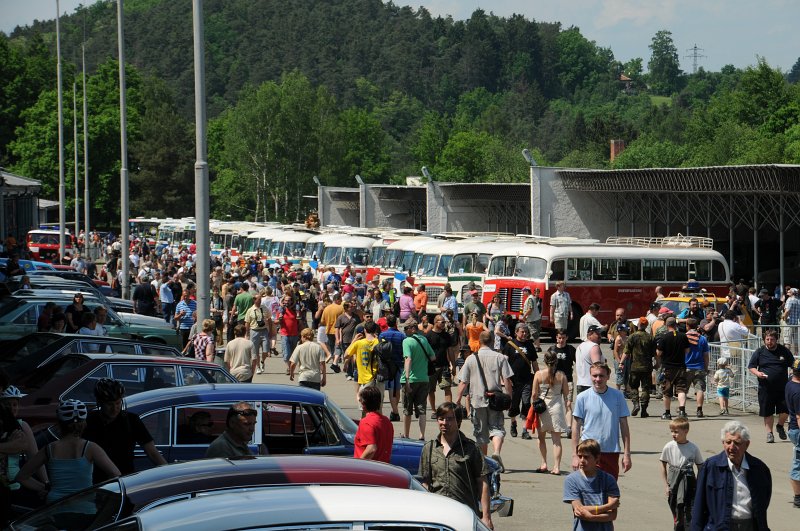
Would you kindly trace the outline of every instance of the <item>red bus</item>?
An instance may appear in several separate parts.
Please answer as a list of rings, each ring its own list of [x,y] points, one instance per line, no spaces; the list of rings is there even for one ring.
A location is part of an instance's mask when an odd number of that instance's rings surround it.
[[[543,300],[542,329],[552,333],[554,326],[549,317],[550,296],[556,291],[555,282],[564,281],[572,302],[573,319],[569,323],[570,337],[576,337],[578,328],[578,322],[588,305],[595,302],[602,306],[597,320],[607,324],[614,320],[615,308],[624,307],[628,318],[644,316],[655,299],[654,288],[662,285],[665,293],[679,290],[691,279],[697,281],[702,289],[720,296],[727,295],[730,279],[728,265],[721,254],[713,250],[711,238],[678,236],[662,238],[609,238],[604,244],[594,240],[580,240],[572,238],[532,238],[523,243],[499,251],[492,255],[484,282],[482,300],[486,305],[498,293],[507,311],[518,319],[523,302],[522,291],[523,287],[540,288]]]
[[[58,230],[44,229],[35,229],[28,232],[27,237],[27,246],[32,255],[32,259],[36,261],[52,262],[56,260],[59,254],[60,240],[60,233]],[[75,237],[67,231],[65,238],[65,255],[68,254],[72,255],[76,246]]]

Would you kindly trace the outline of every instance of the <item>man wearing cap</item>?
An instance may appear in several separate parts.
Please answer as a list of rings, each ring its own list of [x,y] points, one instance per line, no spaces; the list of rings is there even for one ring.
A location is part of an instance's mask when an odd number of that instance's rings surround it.
[[[403,323],[403,329],[406,337],[403,341],[403,353],[404,363],[400,381],[403,386],[403,406],[404,414],[403,437],[408,438],[410,434],[411,420],[412,413],[417,416],[419,425],[419,439],[424,441],[426,421],[426,404],[429,383],[428,368],[429,362],[434,362],[436,357],[426,337],[419,332],[417,320],[410,318]]]
[[[679,407],[678,418],[687,418],[685,407],[687,384],[685,359],[690,350],[690,346],[686,335],[678,331],[676,319],[671,316],[665,322],[666,332],[656,340],[656,358],[663,371],[662,394],[665,410],[661,417],[664,421],[672,419],[670,407],[673,388],[677,393]]]
[[[664,306],[658,310],[658,319],[652,323],[651,328],[651,333],[654,339],[658,340],[667,330],[665,326],[666,319],[672,316],[672,311],[668,307]]]
[[[540,296],[540,289],[537,287],[531,294],[531,288],[527,286],[523,288],[523,294],[524,300],[521,319],[528,328],[530,336],[534,343],[534,346],[537,352],[541,351],[539,338],[541,330],[542,304],[542,300]]]
[[[583,341],[587,341],[587,332],[590,327],[593,326],[597,327],[601,332],[604,328],[596,317],[600,309],[600,305],[596,303],[593,303],[588,306],[586,313],[580,318],[579,329],[580,337]],[[597,342],[599,345],[599,338]]]
[[[651,328],[653,324],[658,318],[658,313],[661,307],[661,304],[657,302],[653,302],[650,306],[649,310],[645,317],[647,319],[648,323],[646,328],[646,332],[652,335],[652,330]]]
[[[788,341],[790,350],[796,353],[800,340],[797,327],[800,323],[800,298],[798,295],[799,292],[797,288],[791,288],[788,293],[788,296],[784,304],[784,310],[782,316],[787,325],[789,325],[788,333],[790,340]]]
[[[473,315],[471,314],[476,312],[479,322],[483,322],[484,317],[486,313],[486,308],[478,297],[479,294],[477,290],[470,290],[470,297],[471,300],[464,305],[464,310],[462,318],[462,326],[466,330],[468,316]]]
[[[594,324],[589,326],[586,332],[586,340],[577,347],[576,352],[576,389],[578,394],[592,387],[592,383],[590,369],[593,363],[600,362],[606,362],[599,345],[602,328]]]
[[[565,284],[563,280],[556,282],[556,291],[551,295],[550,306],[550,320],[555,329],[560,329],[567,330],[569,320],[573,319],[572,302],[569,293],[565,291]]]
[[[759,317],[759,324],[762,325],[762,334],[766,330],[765,326],[773,325],[777,326],[778,322],[778,315],[780,303],[777,299],[773,298],[767,289],[761,289],[759,293],[758,300],[754,305],[754,309]]]
[[[792,377],[785,387],[785,398],[789,417],[788,436],[794,446],[793,458],[790,470],[790,483],[792,487],[794,496],[793,503],[795,508],[800,508],[800,358],[797,358],[792,365]]]
[[[778,421],[776,429],[781,440],[786,440],[787,436],[784,427],[788,414],[787,406],[785,400],[785,389],[788,379],[788,369],[794,364],[794,357],[785,346],[778,343],[780,335],[779,331],[775,329],[770,329],[765,332],[764,341],[765,345],[754,351],[748,365],[748,369],[758,380],[759,416],[763,417],[764,426],[767,431],[767,443],[774,443],[773,426],[773,415],[778,414]]]
[[[625,345],[620,363],[624,365],[628,363],[630,367],[628,385],[633,405],[631,416],[636,416],[641,410],[641,417],[646,419],[649,415],[647,411],[650,398],[650,386],[653,367],[653,358],[655,354],[655,342],[650,334],[646,330],[648,323],[647,317],[640,317],[637,323],[637,330],[628,339]],[[640,385],[642,389],[641,396],[639,390]]]

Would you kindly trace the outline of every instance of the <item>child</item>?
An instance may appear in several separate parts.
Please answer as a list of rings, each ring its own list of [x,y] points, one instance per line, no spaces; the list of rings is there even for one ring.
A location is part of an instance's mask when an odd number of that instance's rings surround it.
[[[611,475],[597,468],[597,464],[600,457],[600,446],[598,442],[592,439],[586,439],[577,446],[577,453],[579,460],[579,470],[571,473],[565,480],[563,490],[563,501],[572,505],[574,518],[573,529],[579,531],[586,529],[602,531],[613,531],[613,522],[617,516],[617,509],[619,505],[620,491],[616,481]]]
[[[477,312],[473,312],[470,316],[469,322],[466,326],[466,332],[471,353],[476,353],[480,347],[479,335],[485,330],[483,323],[479,321]]]
[[[714,380],[717,387],[717,394],[719,399],[720,411],[720,415],[728,415],[728,402],[730,394],[730,386],[734,378],[734,373],[728,366],[728,362],[727,358],[721,357],[717,363],[719,368],[714,375]]]
[[[662,478],[665,483],[665,491],[670,509],[673,515],[675,531],[684,531],[690,528],[693,501],[695,493],[697,473],[704,460],[698,447],[687,440],[689,428],[689,421],[683,417],[671,421],[669,426],[673,440],[667,443],[662,451],[661,457],[662,469]]]

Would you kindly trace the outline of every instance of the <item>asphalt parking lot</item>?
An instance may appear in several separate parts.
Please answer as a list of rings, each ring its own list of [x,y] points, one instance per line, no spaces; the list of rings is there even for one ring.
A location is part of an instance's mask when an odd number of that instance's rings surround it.
[[[659,418],[664,408],[658,403],[651,402],[649,411],[653,416],[646,419],[630,418],[632,437],[632,470],[620,476],[621,506],[615,526],[616,531],[672,530],[672,518],[664,494],[659,457],[663,447],[671,438],[667,422]],[[561,500],[564,477],[533,473],[541,462],[536,438],[528,440],[507,436],[502,453],[506,471],[502,479],[502,493],[515,499],[514,515],[507,518],[494,518],[495,529],[507,531],[537,528],[567,529],[572,527],[571,509]],[[701,419],[694,418],[695,404],[689,400],[686,408],[690,418],[689,440],[697,444],[706,458],[721,452],[720,429],[730,418],[740,420],[750,429],[752,441],[748,452],[766,462],[772,473],[773,491],[768,516],[770,526],[773,531],[796,529],[800,511],[792,506],[793,496],[788,476],[792,455],[791,442],[776,440],[776,444],[767,444],[761,417],[731,410],[732,416],[718,417],[719,408],[715,403],[704,406],[706,417]],[[323,390],[355,419],[360,417],[355,400],[355,386],[341,374],[329,375],[328,384]],[[282,358],[270,358],[266,374],[257,375],[255,381],[267,383],[289,383]],[[561,470],[570,471],[571,455],[571,442],[565,438]],[[434,436],[436,428],[436,421],[428,420],[426,437]],[[461,429],[467,436],[472,437],[472,427],[467,419]],[[552,442],[547,438],[548,464],[552,469]],[[396,437],[402,430],[402,422],[393,422]],[[412,423],[412,435],[416,429],[416,423]],[[386,402],[384,412],[390,411]]]

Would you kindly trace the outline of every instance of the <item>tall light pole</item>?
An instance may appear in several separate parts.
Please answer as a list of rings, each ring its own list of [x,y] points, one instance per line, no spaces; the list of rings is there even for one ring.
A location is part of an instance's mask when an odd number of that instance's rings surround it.
[[[80,226],[79,222],[80,218],[79,185],[78,143],[77,109],[77,95],[76,84],[74,80],[73,85],[73,134],[74,168],[74,197],[75,201],[74,210],[74,219],[75,223],[74,230],[74,234],[77,238]]]
[[[84,157],[84,213],[85,233],[87,238],[90,230],[90,217],[89,194],[89,177],[88,154],[88,104],[87,99],[86,76],[85,43],[82,43],[82,60],[83,90],[83,127]]]
[[[117,0],[118,44],[119,63],[120,117],[121,166],[120,170],[121,224],[121,233],[122,275],[121,284],[122,298],[130,298],[129,234],[129,204],[127,144],[127,120],[124,43],[124,33],[123,0]]]
[[[538,166],[529,149],[526,148],[522,150],[522,155],[528,163],[530,168],[530,193],[531,215],[531,233],[534,234],[534,189],[535,167]],[[539,179],[538,184],[538,209],[539,227],[538,231],[539,235],[542,235],[542,191],[541,182]]]
[[[201,322],[209,317],[210,295],[210,258],[209,223],[209,190],[206,135],[205,69],[204,62],[204,34],[202,0],[193,0],[194,58],[196,133],[195,194],[196,244],[197,292],[196,296],[197,306],[197,321]]]
[[[60,1],[56,0],[57,14],[56,20],[57,54],[57,82],[58,104],[58,131],[59,153],[59,260],[63,260],[65,252],[65,218],[66,214],[65,209],[66,194],[65,189],[65,169],[63,147],[63,102],[62,79],[61,53],[60,44]]]

